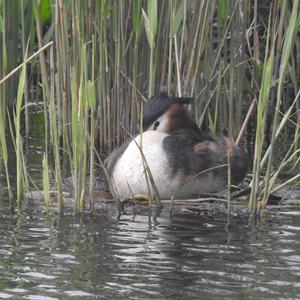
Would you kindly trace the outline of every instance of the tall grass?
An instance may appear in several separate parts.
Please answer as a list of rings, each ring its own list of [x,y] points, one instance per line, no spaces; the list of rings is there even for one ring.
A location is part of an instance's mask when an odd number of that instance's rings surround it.
[[[17,92],[16,106],[13,114],[13,118],[15,131],[15,143],[14,143],[16,155],[16,167],[17,173],[16,171],[17,194],[17,201],[19,202],[23,199],[23,195],[24,191],[28,188],[28,179],[26,174],[27,170],[25,166],[24,154],[23,149],[23,140],[21,132],[21,115],[23,107],[23,97],[25,88],[26,74],[26,63],[24,63],[21,72],[19,79],[18,91]],[[27,57],[27,50],[26,48],[25,57],[25,61]]]
[[[268,100],[270,92],[274,61],[274,43],[269,50],[270,32],[270,28],[271,16],[270,14],[269,21],[265,58],[262,78],[262,82],[258,101],[257,110],[257,116],[256,129],[255,142],[254,155],[253,168],[253,172],[252,187],[250,197],[249,206],[253,214],[257,213],[256,212],[257,202],[257,197],[260,190],[259,184],[260,184],[259,178],[260,172],[260,163],[262,155],[264,140],[265,125],[267,113],[266,112],[268,108]]]
[[[12,195],[8,167],[8,153],[6,139],[6,97],[7,91],[6,93],[7,85],[3,83],[0,87],[0,159],[2,159],[4,164],[7,186],[9,194],[9,200],[12,205],[13,196]],[[1,72],[1,77],[3,77],[5,73],[7,73],[8,68],[7,53],[7,49],[5,36],[3,33],[1,42],[2,48],[1,55],[2,53],[1,66],[0,70]],[[2,7],[2,25],[2,30],[4,34],[6,31],[6,18],[4,13],[6,9],[4,3]]]
[[[127,135],[135,133],[144,99],[161,91],[195,98],[193,112],[196,120],[201,127],[214,133],[225,131],[232,139],[236,139],[253,98],[258,98],[257,111],[250,116],[245,138],[241,138],[241,144],[250,151],[250,157],[254,148],[251,190],[249,206],[252,212],[256,211],[258,202],[264,207],[279,175],[274,170],[274,145],[284,127],[292,127],[293,135],[279,165],[295,164],[299,156],[299,102],[296,96],[299,85],[299,58],[296,54],[300,44],[298,33],[299,25],[298,1],[281,1],[265,7],[263,2],[214,0],[192,1],[171,0],[167,1],[146,0],[116,1],[103,0],[99,1],[68,1],[58,0],[22,1],[18,7],[16,0],[3,0],[0,4],[1,17],[0,24],[2,64],[0,69],[2,77],[26,59],[25,45],[28,44],[28,57],[51,40],[56,45],[38,54],[39,58],[27,64],[27,73],[24,79],[22,91],[17,97],[17,75],[0,85],[2,98],[12,106],[17,98],[16,106],[23,105],[15,125],[19,141],[16,145],[20,156],[23,149],[21,123],[21,115],[25,118],[25,133],[29,131],[28,118],[28,105],[35,100],[30,98],[32,89],[41,90],[44,101],[45,127],[44,186],[49,181],[46,170],[52,166],[49,153],[53,154],[54,179],[59,193],[59,206],[63,208],[62,179],[68,173],[72,174],[75,197],[74,207],[79,213],[86,206],[85,193],[94,193],[94,177],[97,161],[123,142]],[[5,142],[6,122],[0,121],[2,161],[7,162]],[[1,100],[1,120],[5,120],[6,107]],[[10,39],[8,28],[15,28]],[[85,184],[89,173],[89,187]],[[89,207],[95,207],[92,199]],[[260,177],[266,174],[265,181]]]

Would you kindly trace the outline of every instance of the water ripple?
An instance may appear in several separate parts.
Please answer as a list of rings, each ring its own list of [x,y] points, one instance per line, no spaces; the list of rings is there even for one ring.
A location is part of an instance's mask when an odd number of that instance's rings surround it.
[[[213,216],[190,214],[178,211],[171,220],[168,211],[164,211],[156,218],[149,217],[148,213],[134,216],[129,213],[119,221],[110,213],[99,211],[96,216],[79,218],[71,214],[59,215],[41,215],[34,207],[16,217],[5,214],[0,225],[1,283],[0,298],[29,299],[60,299],[62,294],[64,298],[92,299],[96,298],[113,299],[162,299],[166,298],[179,299],[242,299],[254,297],[261,298],[300,298],[300,229],[300,217],[296,214],[285,214],[281,212],[270,222],[263,223],[254,229],[247,225],[247,218],[235,216],[230,227],[226,227],[226,216],[222,214]]]

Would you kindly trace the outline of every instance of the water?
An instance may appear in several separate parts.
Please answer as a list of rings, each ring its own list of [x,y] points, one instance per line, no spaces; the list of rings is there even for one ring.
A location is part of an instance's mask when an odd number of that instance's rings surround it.
[[[272,207],[257,225],[252,227],[248,225],[248,217],[241,209],[233,215],[231,224],[228,228],[226,214],[217,211],[213,213],[199,214],[177,209],[170,219],[168,204],[155,218],[147,208],[139,206],[137,213],[133,207],[126,207],[126,213],[118,221],[115,204],[103,205],[99,204],[95,214],[78,217],[69,209],[60,213],[54,210],[47,213],[38,201],[25,201],[22,210],[14,215],[10,214],[5,193],[3,193],[4,177],[0,181],[0,265],[0,299],[170,299],[300,299],[300,206],[297,200],[290,205],[279,207]],[[33,140],[30,144],[32,156],[30,162],[32,177],[41,178],[40,160],[43,150]]]
[[[131,207],[127,209],[127,214],[117,220],[114,205],[109,205],[98,209],[94,216],[86,215],[79,217],[71,213],[45,212],[40,205],[25,203],[22,213],[11,215],[4,206],[1,210],[0,237],[0,275],[0,298],[23,299],[187,299],[300,299],[300,209],[282,208],[273,210],[271,219],[267,218],[255,227],[249,227],[246,216],[234,216],[230,228],[226,227],[226,216],[221,213],[209,215],[199,215],[178,210],[171,220],[168,212],[165,208],[156,219],[150,218],[147,208],[134,217]]]

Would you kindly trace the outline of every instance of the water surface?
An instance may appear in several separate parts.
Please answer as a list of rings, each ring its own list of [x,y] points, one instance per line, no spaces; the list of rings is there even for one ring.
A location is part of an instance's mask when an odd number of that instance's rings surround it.
[[[0,298],[23,299],[165,299],[281,299],[300,299],[300,214],[298,209],[286,208],[274,209],[271,220],[265,221],[254,227],[249,227],[246,216],[233,216],[231,227],[226,227],[226,216],[221,213],[210,215],[200,215],[178,210],[171,220],[166,207],[157,218],[153,219],[146,208],[134,217],[131,207],[118,221],[114,206],[110,205],[97,210],[94,216],[88,214],[78,217],[71,213],[46,212],[39,206],[27,202],[21,213],[12,216],[4,206],[1,210],[0,237],[0,270]]]

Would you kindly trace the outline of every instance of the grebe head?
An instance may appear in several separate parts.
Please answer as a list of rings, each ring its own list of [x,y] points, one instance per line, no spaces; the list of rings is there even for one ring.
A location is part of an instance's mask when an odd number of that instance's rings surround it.
[[[157,96],[152,97],[144,104],[143,121],[143,131],[155,130],[160,131],[167,133],[171,133],[181,128],[185,128],[193,123],[192,118],[187,106],[192,103],[192,98],[180,97],[170,97],[164,93]]]

